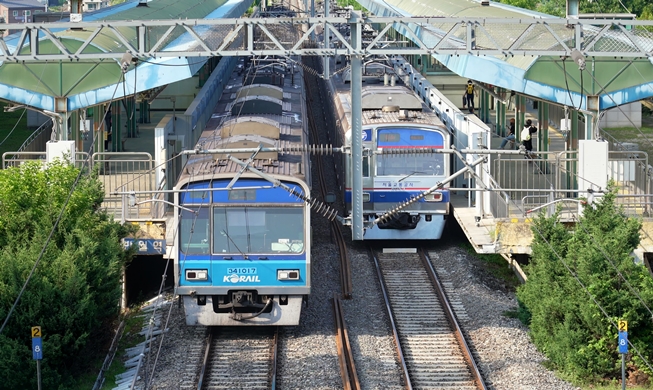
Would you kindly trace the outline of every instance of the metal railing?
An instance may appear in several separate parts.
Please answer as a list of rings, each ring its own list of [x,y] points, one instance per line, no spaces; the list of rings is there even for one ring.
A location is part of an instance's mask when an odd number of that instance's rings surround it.
[[[561,200],[578,200],[582,197],[600,197],[605,188],[600,188],[577,175],[578,157],[576,150],[566,152],[543,152],[528,158],[524,155],[500,154],[492,156],[491,204],[494,218],[522,218],[530,216],[535,211],[545,210],[549,216],[560,207],[562,220],[575,219],[579,211],[578,202]],[[617,203],[628,216],[650,216],[653,198],[651,188],[651,177],[653,170],[648,164],[648,157],[644,152],[620,151],[610,151],[608,161],[608,177],[614,184],[617,194]],[[594,192],[590,194],[587,187],[593,187]]]
[[[150,220],[154,218],[153,213],[159,210],[153,202],[146,202],[152,199],[152,192],[156,188],[155,179],[154,161],[150,153],[140,152],[102,152],[93,154],[93,166],[98,172],[98,179],[102,182],[105,192],[105,198],[102,206],[109,214],[113,214],[115,218],[125,221]],[[127,194],[115,195],[116,192],[126,193],[133,192],[131,200]]]
[[[101,207],[117,219],[125,221],[149,220],[162,218],[167,209],[158,202],[145,202],[152,199],[160,199],[163,195],[152,195],[156,187],[154,167],[154,161],[150,153],[140,152],[105,152],[93,154],[89,161],[87,152],[75,152],[75,166],[90,174],[97,169],[98,179],[102,182],[105,193],[105,197]],[[28,161],[46,161],[46,152],[26,152],[5,152],[2,157],[2,168],[17,167]],[[114,195],[115,192],[134,192],[133,207],[129,206],[130,200],[127,195]],[[165,186],[165,182],[159,184]]]
[[[12,167],[17,167],[26,162],[31,161],[39,161],[46,162],[46,152],[26,151],[20,152],[7,152],[2,155],[2,169],[6,169]],[[86,161],[88,158],[88,153],[84,152],[75,152],[75,167],[82,169],[86,165]]]

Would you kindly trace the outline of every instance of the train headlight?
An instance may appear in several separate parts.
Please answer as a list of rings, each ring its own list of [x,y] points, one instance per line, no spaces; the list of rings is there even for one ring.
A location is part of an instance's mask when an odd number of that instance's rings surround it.
[[[442,193],[440,192],[435,192],[425,196],[425,201],[430,202],[441,202],[442,200]]]
[[[186,270],[186,280],[200,281],[204,281],[208,280],[208,270],[206,269],[198,269],[194,270]]]
[[[280,280],[299,280],[300,276],[300,271],[298,270],[277,270],[277,279]]]
[[[363,201],[364,203],[369,202],[370,202],[371,198],[371,197],[370,193],[365,193],[364,191],[363,196]]]

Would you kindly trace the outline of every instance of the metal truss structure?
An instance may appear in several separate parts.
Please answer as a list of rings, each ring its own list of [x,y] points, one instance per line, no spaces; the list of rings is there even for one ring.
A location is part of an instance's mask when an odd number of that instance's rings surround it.
[[[295,55],[325,56],[342,55],[400,55],[423,54],[493,56],[571,56],[575,52],[587,57],[653,57],[653,21],[592,19],[531,18],[391,17],[366,16],[353,12],[345,17],[296,17],[133,21],[60,22],[43,24],[0,24],[0,29],[20,34],[0,39],[0,62],[95,61],[106,59],[120,59],[126,52],[139,59],[182,57]],[[406,31],[415,44],[398,43],[388,39],[387,34],[391,29]],[[332,45],[319,45],[313,40],[316,33],[328,32]],[[354,25],[358,26],[364,38],[357,44],[350,33]],[[112,48],[103,47],[108,37],[116,43]],[[381,26],[378,33],[365,26]],[[67,44],[67,40],[75,40],[75,45]],[[289,32],[301,31],[297,36]]]

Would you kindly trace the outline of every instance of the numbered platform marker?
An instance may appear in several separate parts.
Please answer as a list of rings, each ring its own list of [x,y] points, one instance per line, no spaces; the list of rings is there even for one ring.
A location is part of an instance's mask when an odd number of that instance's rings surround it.
[[[627,332],[628,328],[628,326],[627,321],[623,320],[619,320],[621,321],[618,321],[618,328],[619,332]]]
[[[628,353],[628,339],[627,332],[624,332],[620,331],[618,340],[619,346],[619,353],[624,354]]]

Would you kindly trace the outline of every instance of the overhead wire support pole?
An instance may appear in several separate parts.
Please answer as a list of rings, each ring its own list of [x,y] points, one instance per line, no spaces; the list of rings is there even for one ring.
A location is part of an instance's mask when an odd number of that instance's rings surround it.
[[[330,30],[328,25],[325,20],[323,29],[324,39],[324,49],[330,49],[330,40],[329,36],[330,34]],[[323,56],[323,78],[328,81],[330,72],[329,69],[329,64],[330,56]],[[325,18],[328,18],[330,13],[329,4],[330,6],[330,0],[326,0],[324,3],[324,14]]]
[[[363,240],[364,231],[363,222],[362,159],[363,161],[362,146],[362,58],[360,53],[362,42],[362,16],[360,11],[351,11],[350,26],[351,38],[354,51],[350,56],[351,66],[351,81],[350,85],[351,91],[352,119],[352,203],[352,240]]]

